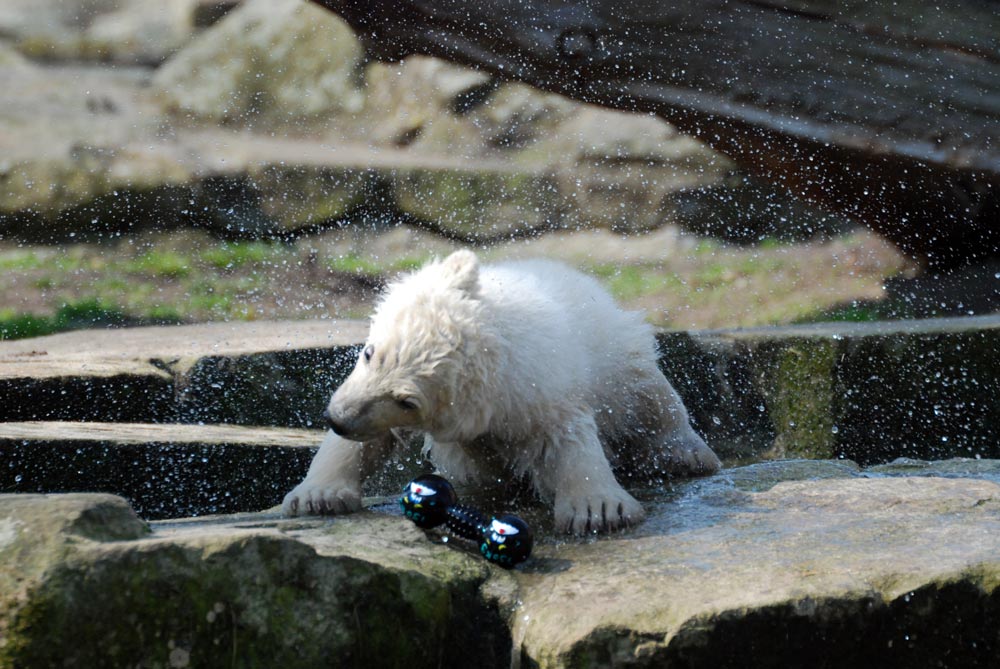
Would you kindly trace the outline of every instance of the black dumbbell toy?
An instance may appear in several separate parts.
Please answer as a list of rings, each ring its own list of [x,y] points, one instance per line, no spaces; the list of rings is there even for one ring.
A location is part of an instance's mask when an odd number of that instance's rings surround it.
[[[400,502],[405,516],[410,519],[419,527],[426,529],[437,527],[443,524],[458,536],[478,542],[481,554],[489,561],[509,569],[529,558],[533,543],[533,535],[529,526],[519,517],[512,515],[504,515],[487,520],[486,516],[474,508],[457,504],[458,498],[452,485],[441,476],[429,474],[418,477],[405,486]]]

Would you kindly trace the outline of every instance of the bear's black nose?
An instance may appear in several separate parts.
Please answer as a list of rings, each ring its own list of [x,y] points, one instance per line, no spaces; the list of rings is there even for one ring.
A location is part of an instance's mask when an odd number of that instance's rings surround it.
[[[345,431],[344,426],[336,421],[330,414],[328,409],[323,412],[322,416],[328,427],[337,434],[343,436]]]

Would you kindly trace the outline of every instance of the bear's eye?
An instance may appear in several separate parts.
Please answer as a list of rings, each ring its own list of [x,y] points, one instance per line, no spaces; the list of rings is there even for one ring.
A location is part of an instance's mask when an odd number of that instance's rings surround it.
[[[413,411],[418,409],[418,405],[413,399],[409,398],[402,398],[397,399],[397,403],[402,409],[409,411]]]
[[[363,353],[364,360],[367,362],[370,362],[374,351],[374,347],[371,343],[364,348]]]

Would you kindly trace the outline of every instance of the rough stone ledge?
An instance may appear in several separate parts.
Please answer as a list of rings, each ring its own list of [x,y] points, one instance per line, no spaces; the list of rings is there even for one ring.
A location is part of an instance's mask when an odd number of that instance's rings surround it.
[[[288,429],[214,425],[114,424],[54,422],[29,422],[21,423],[0,423],[0,460],[6,464],[0,471],[0,492],[104,492],[125,496],[144,518],[176,517],[258,510],[278,504],[288,490],[303,477],[323,434],[317,430]]]
[[[845,463],[796,461],[749,466],[645,496],[650,520],[631,532],[596,541],[554,541],[544,531],[533,559],[511,574],[489,566],[453,541],[444,546],[400,517],[368,512],[331,520],[282,520],[266,513],[142,525],[122,500],[104,495],[0,495],[0,664],[15,666],[191,665],[322,666],[461,666],[474,657],[483,666],[560,667],[772,667],[995,666],[1000,640],[994,621],[1000,611],[1000,484],[966,478],[863,477]]]
[[[314,321],[215,323],[179,326],[80,331],[0,343],[0,421],[54,420],[132,422],[194,422],[313,427],[333,390],[354,364],[356,346],[366,337],[367,325],[360,321],[322,320]]]
[[[353,667],[462,666],[464,659],[480,653],[483,667],[509,667],[510,639],[495,604],[490,604],[478,590],[489,572],[482,562],[427,542],[420,531],[402,519],[366,514],[335,521],[276,522],[265,516],[219,523],[156,526],[150,533],[121,499],[103,495],[4,495],[0,503],[0,666],[228,666]],[[99,515],[103,520],[104,535],[78,532],[79,517]]]
[[[724,457],[844,457],[868,464],[902,456],[937,459],[954,456],[1000,456],[1000,404],[988,400],[1000,394],[1000,316],[985,316],[857,324],[837,323],[721,331],[660,333],[661,366],[684,398],[696,427]],[[223,423],[293,427],[313,427],[331,392],[349,371],[368,328],[362,321],[325,321],[236,323],[76,332],[0,344],[0,421],[51,420]]]
[[[1000,316],[988,316],[863,323],[826,323],[784,327],[696,332],[669,332],[660,334],[661,365],[690,408],[695,426],[724,457],[755,455],[825,458],[843,457],[867,464],[903,457],[938,459],[956,456],[997,457],[1000,453],[1000,404],[990,400],[1000,394]]]

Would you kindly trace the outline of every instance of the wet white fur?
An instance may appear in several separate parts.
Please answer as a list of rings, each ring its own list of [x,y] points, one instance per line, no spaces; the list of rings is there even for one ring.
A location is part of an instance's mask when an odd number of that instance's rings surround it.
[[[330,413],[347,426],[354,441],[329,433],[303,482],[285,497],[284,512],[340,513],[360,508],[360,481],[386,457],[391,429],[410,428],[425,432],[425,449],[442,474],[462,483],[496,475],[498,467],[511,464],[516,471],[529,474],[540,496],[553,504],[557,527],[576,533],[610,530],[642,520],[642,507],[616,481],[609,462],[655,469],[647,474],[703,474],[715,471],[720,462],[690,426],[683,403],[657,368],[653,331],[640,314],[622,311],[596,280],[553,261],[529,260],[480,267],[474,254],[463,250],[405,277],[389,287],[373,316],[369,338],[373,353],[371,362],[361,356],[354,371],[330,400]],[[401,398],[416,404],[418,409],[400,408]]]

